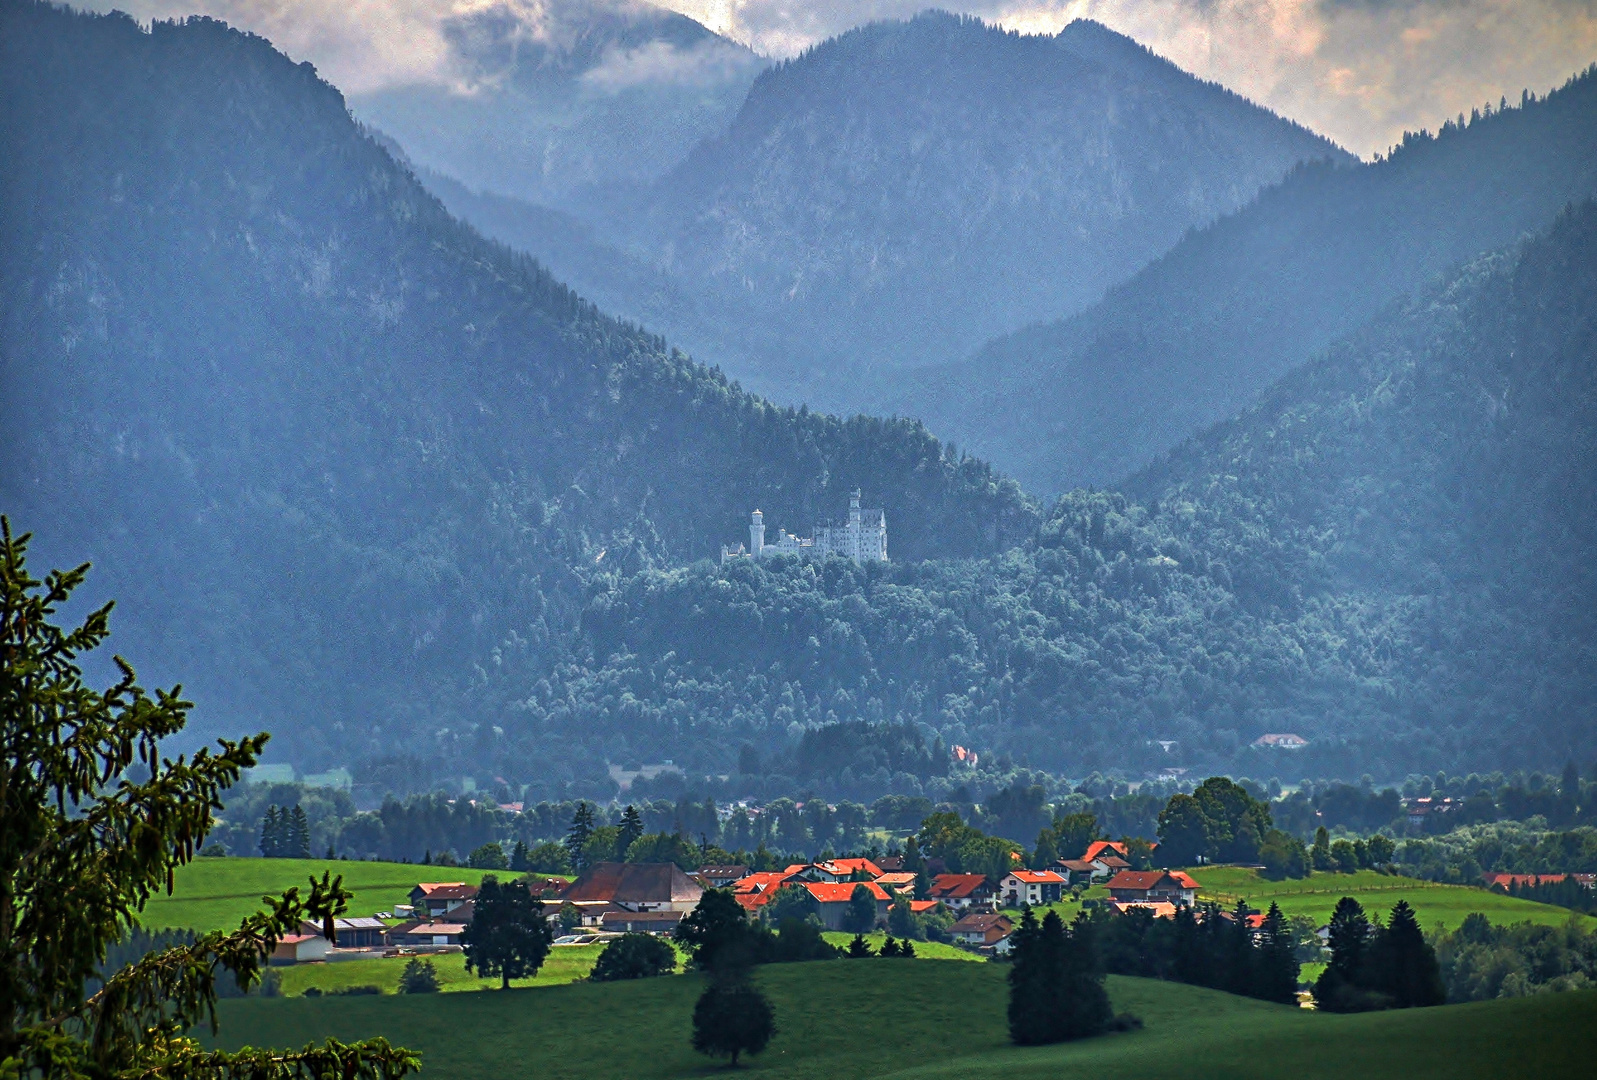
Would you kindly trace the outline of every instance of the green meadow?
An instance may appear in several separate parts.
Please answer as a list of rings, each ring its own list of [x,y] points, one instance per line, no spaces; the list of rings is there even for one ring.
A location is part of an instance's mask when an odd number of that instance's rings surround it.
[[[317,859],[199,858],[176,871],[173,894],[151,898],[140,919],[147,928],[230,929],[261,907],[261,897],[297,887],[306,892],[309,878],[329,871],[344,878],[345,885],[354,893],[347,912],[353,916],[368,916],[380,911],[392,911],[393,905],[407,903],[411,888],[420,881],[450,881],[479,882],[486,871],[463,868],[391,863]]]
[[[413,956],[396,956],[327,963],[312,963],[273,968],[281,977],[281,994],[295,996],[313,987],[324,992],[335,992],[353,987],[375,985],[385,994],[396,993],[400,974]],[[515,987],[559,986],[587,978],[603,946],[595,945],[554,947],[534,980],[516,980]],[[499,980],[483,978],[466,970],[463,953],[455,952],[420,957],[433,963],[443,992],[473,991],[499,988]]]
[[[1056,1047],[1016,1049],[1005,1040],[1005,967],[988,963],[906,962],[874,959],[761,967],[756,977],[773,1001],[779,1031],[769,1048],[738,1074],[812,1080],[869,1077],[1056,1077],[1062,1075],[1135,1075],[1145,1080],[1268,1077],[1418,1080],[1518,1074],[1533,1063],[1537,1077],[1586,1077],[1597,1054],[1597,991],[1357,1016],[1333,1016],[1170,983],[1113,977],[1108,982],[1116,1010],[1133,1012],[1145,1023],[1143,1029]],[[650,1080],[725,1074],[724,1066],[690,1051],[690,1014],[703,980],[689,975],[623,983],[586,983],[473,994],[228,1000],[221,1003],[219,1046],[301,1045],[331,1036],[347,1040],[380,1035],[423,1052],[423,1074],[460,1080],[522,1075],[534,1061],[541,1078]]]
[[[1336,902],[1343,896],[1354,896],[1369,913],[1385,916],[1399,900],[1407,900],[1426,930],[1444,927],[1455,930],[1469,913],[1481,912],[1496,924],[1530,922],[1548,925],[1563,925],[1573,918],[1588,929],[1597,925],[1597,918],[1575,914],[1564,908],[1519,899],[1473,887],[1441,884],[1366,870],[1353,873],[1317,872],[1305,879],[1269,881],[1253,870],[1234,867],[1200,867],[1187,870],[1201,885],[1200,899],[1212,899],[1228,906],[1240,898],[1263,910],[1276,901],[1286,915],[1308,914],[1322,925],[1328,920]]]

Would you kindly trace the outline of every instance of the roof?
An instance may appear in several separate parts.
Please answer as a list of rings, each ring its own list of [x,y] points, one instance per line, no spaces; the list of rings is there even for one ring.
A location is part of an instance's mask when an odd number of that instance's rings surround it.
[[[1078,859],[1061,859],[1057,864],[1072,872],[1079,873],[1089,873],[1097,869],[1092,863],[1086,860]]]
[[[374,917],[339,917],[334,920],[336,931],[345,929],[358,930],[376,929],[386,931],[389,925],[382,920]]]
[[[404,929],[403,932],[407,934],[430,935],[458,935],[463,933],[466,927],[462,924],[453,922],[425,922]]]
[[[1262,735],[1251,744],[1257,747],[1297,748],[1307,745],[1309,741],[1302,736],[1292,733],[1271,733]]]
[[[1082,860],[1089,862],[1102,855],[1107,854],[1122,856],[1129,855],[1126,845],[1120,842],[1099,840],[1090,843],[1082,856]]]
[[[701,865],[696,872],[700,876],[704,877],[741,879],[749,874],[749,867],[741,865],[718,865]]]
[[[1123,914],[1133,910],[1145,910],[1150,912],[1154,918],[1174,917],[1177,909],[1174,903],[1167,901],[1147,902],[1125,901],[1105,901],[1108,905]]]
[[[986,876],[979,874],[941,874],[933,879],[930,890],[932,896],[939,898],[964,898],[987,886]]]
[[[903,869],[903,856],[886,856],[875,860],[876,864],[885,872],[896,872]]]
[[[479,891],[478,886],[460,882],[450,882],[446,883],[419,883],[413,888],[412,894],[419,890],[426,900],[465,900],[473,898]]]
[[[1177,887],[1185,889],[1196,889],[1200,887],[1196,881],[1182,871],[1140,871],[1122,870],[1107,882],[1107,887],[1113,890],[1151,890],[1167,879],[1175,883]]]
[[[886,872],[874,879],[885,887],[891,887],[912,885],[916,877],[915,873],[905,872]]]
[[[1013,921],[1001,913],[972,913],[962,917],[950,927],[950,932],[957,933],[984,932],[994,927],[1006,930],[1013,928]]]
[[[746,875],[733,883],[732,887],[735,893],[740,894],[764,893],[772,890],[792,876],[784,870],[774,872],[758,872]]]
[[[893,898],[879,885],[874,882],[838,882],[836,883],[805,883],[803,887],[807,889],[819,903],[846,903],[852,899],[853,891],[857,888],[863,887],[870,891],[876,901],[889,901]]]
[[[281,937],[277,940],[279,945],[294,945],[308,941],[318,939],[322,935],[314,934],[289,934]]]
[[[1105,854],[1097,857],[1095,861],[1107,869],[1114,870],[1129,869],[1131,864],[1125,859],[1113,854]]]
[[[940,902],[936,900],[911,900],[910,905],[911,911],[916,914],[921,914],[930,911],[938,906]]]
[[[688,877],[676,863],[634,863],[600,862],[589,868],[565,891],[562,898],[573,901],[597,900],[623,904],[649,902],[695,901],[703,895],[703,887]]]
[[[602,914],[601,922],[605,925],[625,923],[629,924],[652,923],[675,926],[684,917],[684,913],[672,911],[630,912],[622,911],[613,911]]]
[[[1008,875],[1024,884],[1057,884],[1063,882],[1063,877],[1056,872],[1048,870],[1037,871],[1029,870],[1014,870]]]
[[[884,872],[876,863],[869,859],[863,858],[840,858],[817,864],[823,869],[846,876],[861,870],[875,879]]]

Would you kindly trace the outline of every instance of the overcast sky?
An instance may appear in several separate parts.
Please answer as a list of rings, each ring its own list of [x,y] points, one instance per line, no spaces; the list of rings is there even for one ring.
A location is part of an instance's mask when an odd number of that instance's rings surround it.
[[[1076,17],[1096,18],[1205,78],[1213,79],[1310,127],[1367,157],[1397,141],[1404,129],[1437,128],[1445,118],[1503,97],[1516,102],[1523,87],[1542,94],[1597,59],[1597,0],[968,0],[956,8],[1023,32],[1052,33]],[[516,6],[531,25],[550,0],[123,0],[90,5],[125,9],[143,19],[204,11],[264,35],[297,59],[309,59],[335,84],[352,93],[414,81],[452,82],[454,75],[440,26],[452,14],[495,5]],[[925,0],[663,0],[670,6],[770,56],[784,56],[874,18],[903,17],[932,5]]]

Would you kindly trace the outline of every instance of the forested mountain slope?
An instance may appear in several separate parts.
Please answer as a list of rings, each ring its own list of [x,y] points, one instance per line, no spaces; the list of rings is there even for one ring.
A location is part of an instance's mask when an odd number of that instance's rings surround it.
[[[1266,386],[1401,296],[1427,287],[1459,264],[1544,227],[1565,204],[1597,192],[1597,71],[1589,71],[1547,97],[1445,125],[1438,136],[1412,136],[1386,159],[1364,166],[1305,166],[1245,209],[1189,237],[1096,305],[1074,318],[998,339],[961,364],[922,372],[914,392],[880,402],[881,411],[922,417],[936,433],[990,459],[1037,492],[1059,492],[1078,485],[1114,483],[1199,430],[1247,406]]]
[[[706,733],[704,757],[742,739],[760,745],[834,717],[919,722],[955,742],[1080,776],[1094,769],[1229,768],[1250,775],[1392,775],[1440,764],[1450,770],[1589,759],[1597,743],[1597,309],[1597,206],[1585,203],[1525,247],[1473,263],[1446,286],[1391,310],[1276,387],[1249,412],[1208,432],[1135,480],[1128,495],[1076,492],[1061,499],[1030,545],[997,558],[870,568],[789,564],[645,571],[595,595],[583,623],[595,660],[572,679],[545,683],[524,706],[559,730],[622,700],[615,729],[638,746],[665,745],[684,722]],[[1294,731],[1315,741],[1302,754],[1250,751],[1246,744],[1266,731]]]
[[[351,96],[356,116],[395,137],[414,160],[481,190],[559,206],[605,198],[606,189],[646,184],[680,163],[698,141],[722,133],[765,62],[746,47],[718,35],[690,18],[639,0],[544,0],[535,5],[497,3],[458,9],[442,23],[450,78],[381,88]]]
[[[915,422],[849,421],[770,406],[635,327],[605,317],[533,264],[461,226],[350,119],[340,93],[260,40],[202,18],[143,30],[127,17],[82,15],[22,0],[0,2],[0,509],[36,534],[38,563],[96,561],[91,592],[119,599],[117,643],[153,682],[181,676],[200,705],[201,732],[269,726],[283,750],[311,766],[406,748],[448,765],[503,740],[525,757],[532,733],[472,695],[493,669],[512,660],[534,676],[560,662],[589,577],[702,558],[746,536],[747,510],[761,505],[772,529],[839,514],[853,485],[888,510],[896,556],[993,553],[1028,535],[1036,519],[1016,487],[973,460],[955,460]],[[598,730],[561,747],[562,763],[602,754]]]
[[[868,397],[860,379],[956,357],[998,333],[1077,311],[1170,247],[1187,230],[1235,209],[1302,160],[1348,157],[1327,141],[1213,84],[1204,83],[1097,23],[1075,22],[1055,37],[1013,34],[968,18],[931,11],[909,21],[878,23],[841,35],[761,74],[725,135],[705,141],[633,206],[591,215],[596,238],[667,277],[668,288],[653,287],[631,271],[612,276],[594,259],[564,259],[550,222],[529,210],[519,222],[497,209],[450,200],[450,207],[501,238],[537,253],[556,249],[552,268],[605,306],[667,332],[779,400],[852,410]]]

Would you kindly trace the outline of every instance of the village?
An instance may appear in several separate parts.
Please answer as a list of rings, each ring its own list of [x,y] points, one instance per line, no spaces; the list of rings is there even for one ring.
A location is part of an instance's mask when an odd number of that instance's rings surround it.
[[[1183,870],[1131,870],[1124,843],[1095,840],[1078,858],[1060,859],[1056,869],[1014,869],[998,880],[983,874],[936,872],[938,859],[918,873],[905,870],[903,856],[838,858],[791,865],[780,871],[754,872],[742,865],[704,865],[691,874],[674,863],[599,862],[571,881],[529,875],[524,884],[543,904],[557,945],[588,944],[630,932],[669,936],[709,889],[727,889],[751,919],[760,919],[785,890],[799,890],[801,904],[827,931],[868,932],[887,926],[891,906],[905,899],[913,916],[941,913],[946,942],[984,956],[1005,956],[1021,909],[1059,903],[1093,885],[1105,885],[1109,898],[1085,901],[1120,912],[1145,908],[1154,918],[1173,917],[1178,907],[1195,906],[1200,884]],[[308,921],[279,943],[271,959],[274,965],[461,951],[480,887],[463,881],[417,883],[410,892],[410,903],[371,916],[337,918],[331,940],[322,926]],[[868,902],[872,915],[867,919],[860,914]]]

